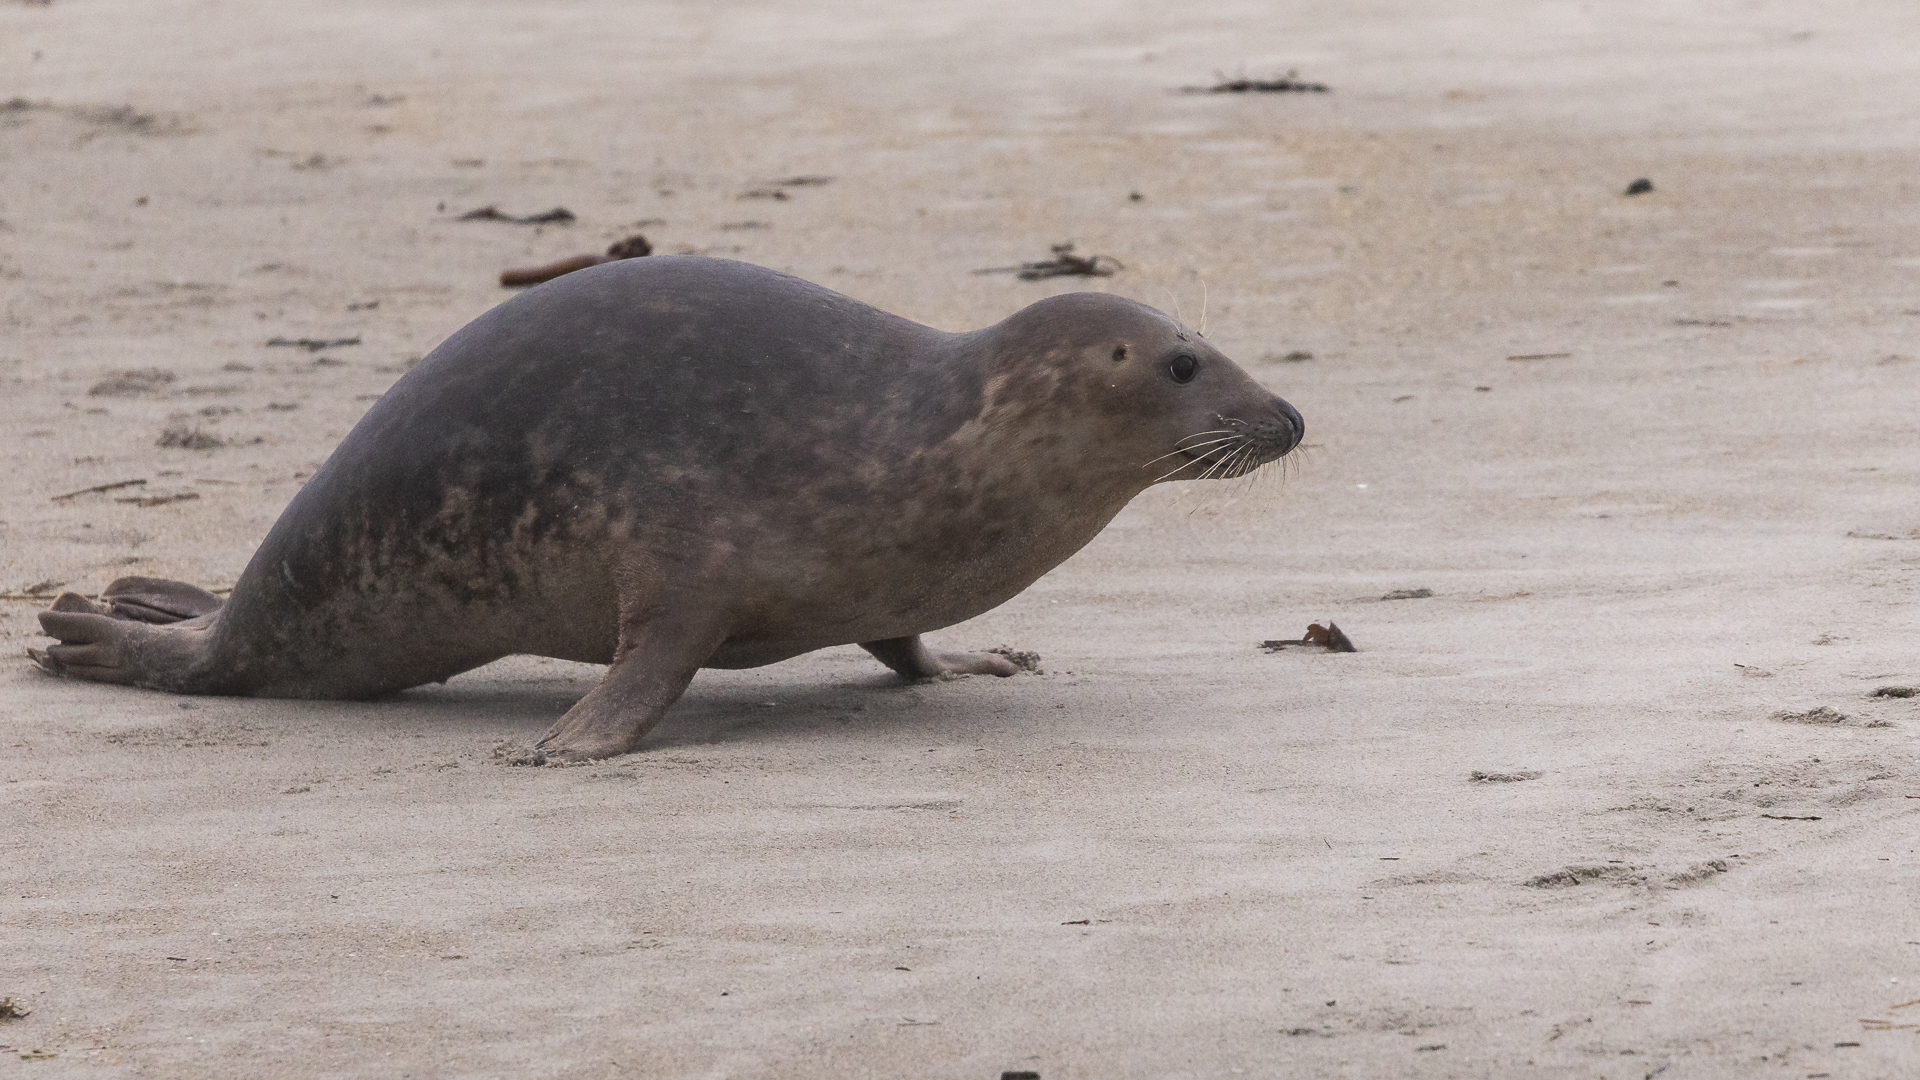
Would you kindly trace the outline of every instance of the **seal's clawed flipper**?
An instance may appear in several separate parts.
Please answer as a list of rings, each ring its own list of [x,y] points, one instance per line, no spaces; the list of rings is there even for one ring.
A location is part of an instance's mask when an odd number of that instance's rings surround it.
[[[148,577],[124,577],[111,582],[97,601],[77,593],[63,591],[48,609],[54,612],[91,614],[158,625],[172,624],[214,613],[224,605],[221,598],[196,586],[181,582]]]
[[[1006,657],[989,653],[934,653],[926,648],[921,637],[915,636],[860,643],[861,647],[904,678],[918,680],[965,674],[988,674],[1003,677],[1015,675],[1021,668]]]
[[[636,628],[622,628],[619,650],[601,682],[562,716],[534,746],[553,760],[586,761],[631,752],[659,721],[724,639],[725,632],[696,620],[661,617]]]
[[[44,633],[60,642],[45,649],[28,648],[27,655],[44,671],[96,681],[189,692],[196,689],[190,675],[206,635],[191,632],[205,629],[222,605],[220,598],[189,584],[152,578],[128,577],[113,581],[98,601],[70,592],[63,593],[38,617]]]
[[[40,614],[43,632],[61,642],[44,650],[28,648],[28,656],[41,668],[52,673],[96,681],[125,684],[143,683],[140,672],[130,663],[124,645],[129,630],[135,626],[146,627],[131,620],[89,610],[73,610],[77,605],[70,603],[64,608],[57,602],[54,608]],[[93,604],[74,594],[65,594],[83,603]]]
[[[154,624],[169,624],[210,614],[220,609],[223,604],[221,597],[187,583],[155,578],[132,576],[118,579],[108,585],[101,597],[101,603],[111,609],[108,613],[118,617]]]

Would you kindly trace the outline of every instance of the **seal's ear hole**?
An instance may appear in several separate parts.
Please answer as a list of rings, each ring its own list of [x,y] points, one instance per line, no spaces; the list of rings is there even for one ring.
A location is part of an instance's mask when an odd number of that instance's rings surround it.
[[[1175,382],[1184,384],[1192,381],[1196,375],[1199,367],[1199,361],[1191,355],[1181,354],[1173,359],[1169,364],[1168,371],[1170,376]]]
[[[1117,363],[1122,362],[1127,358],[1128,353],[1128,349],[1127,345],[1123,343],[1116,346],[1113,351],[1112,356],[1112,360]]]

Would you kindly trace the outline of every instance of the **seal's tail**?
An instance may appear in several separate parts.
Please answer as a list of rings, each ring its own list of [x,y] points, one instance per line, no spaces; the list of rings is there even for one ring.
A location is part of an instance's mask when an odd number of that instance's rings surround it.
[[[218,596],[186,583],[143,577],[124,577],[111,583],[97,602],[74,592],[63,593],[39,616],[43,631],[61,642],[44,650],[28,648],[28,657],[48,672],[90,680],[192,692],[192,671],[205,646],[206,630],[224,603]]]

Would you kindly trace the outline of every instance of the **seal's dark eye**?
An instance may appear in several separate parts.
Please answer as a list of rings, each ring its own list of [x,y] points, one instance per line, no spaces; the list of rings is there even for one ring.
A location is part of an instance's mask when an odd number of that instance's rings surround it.
[[[1183,354],[1176,357],[1170,362],[1168,372],[1175,382],[1184,384],[1192,381],[1198,371],[1199,363],[1197,359],[1190,355]]]

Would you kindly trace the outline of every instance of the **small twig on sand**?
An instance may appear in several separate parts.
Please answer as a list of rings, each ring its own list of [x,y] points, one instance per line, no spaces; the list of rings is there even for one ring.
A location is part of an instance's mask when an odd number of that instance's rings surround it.
[[[603,255],[579,255],[537,267],[508,269],[499,274],[500,284],[505,287],[521,287],[535,285],[579,270],[609,262],[650,255],[653,249],[644,235],[636,234],[611,244]]]
[[[1015,266],[975,270],[975,274],[987,274],[1013,272],[1022,280],[1034,281],[1059,276],[1111,276],[1125,265],[1108,255],[1079,256],[1072,254],[1075,244],[1068,242],[1051,245],[1053,259],[1025,263]]]
[[[51,497],[50,501],[59,502],[70,500],[81,495],[111,491],[133,486],[142,486],[149,482],[145,479],[132,479],[98,485],[58,495]]]
[[[563,207],[557,207],[541,213],[522,216],[509,215],[499,210],[492,204],[460,215],[457,219],[462,221],[479,220],[501,221],[518,224],[570,223],[576,220],[576,214]]]
[[[330,348],[360,345],[362,340],[359,336],[348,338],[322,339],[305,338],[293,339],[282,337],[275,337],[264,343],[269,347],[295,347],[304,348],[311,352],[316,352]]]
[[[186,492],[174,494],[146,497],[116,498],[115,502],[132,504],[142,507],[150,507],[164,505],[177,502],[195,500],[201,497],[198,492]]]

